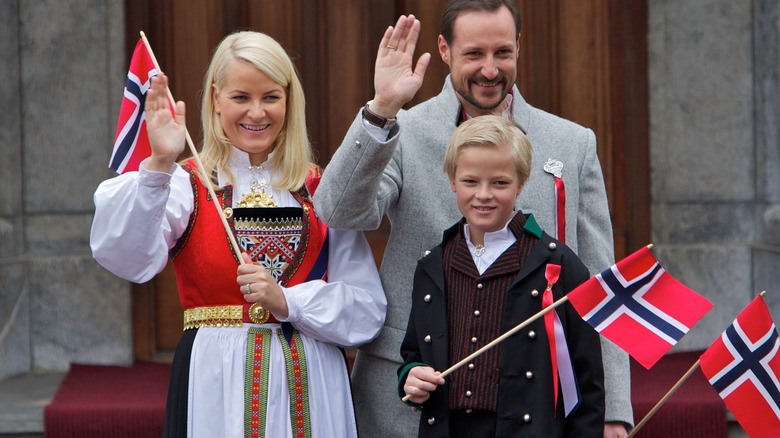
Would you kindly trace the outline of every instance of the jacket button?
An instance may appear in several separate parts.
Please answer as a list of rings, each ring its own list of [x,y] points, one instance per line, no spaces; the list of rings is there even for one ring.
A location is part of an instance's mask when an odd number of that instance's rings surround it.
[[[526,371],[526,373],[525,374],[527,379],[529,380],[533,378],[533,372],[531,371]]]
[[[434,417],[429,417],[427,421],[429,425],[434,425],[436,421]]]
[[[468,369],[470,370],[474,370],[475,369],[475,365],[473,363],[469,363],[468,365]]]
[[[475,310],[474,312],[474,316],[477,317],[481,316],[480,315],[480,311],[479,310]]]
[[[484,284],[480,283],[476,285],[477,289],[481,290],[483,289],[483,285]]]
[[[424,297],[424,301],[426,302],[430,302],[431,300],[431,296],[430,294],[426,294]]]
[[[531,415],[527,413],[523,415],[523,421],[526,423],[530,423],[531,421]]]
[[[429,343],[431,343],[431,337],[430,335],[426,335],[424,339],[424,342]]]
[[[474,344],[478,343],[477,342],[477,338],[476,337],[472,337],[471,339],[471,343]]]
[[[538,290],[535,289],[531,291],[531,296],[535,298],[539,296],[539,294]]]
[[[355,141],[355,147],[356,149],[360,149],[362,145],[361,144],[359,141]]]
[[[471,397],[472,396],[472,392],[469,390],[468,389],[465,393],[466,398],[467,397]]]
[[[557,247],[556,243],[554,242],[550,242],[548,246],[549,250],[554,251]]]
[[[536,336],[536,334],[534,330],[530,330],[528,333],[528,337],[532,339],[534,339]]]

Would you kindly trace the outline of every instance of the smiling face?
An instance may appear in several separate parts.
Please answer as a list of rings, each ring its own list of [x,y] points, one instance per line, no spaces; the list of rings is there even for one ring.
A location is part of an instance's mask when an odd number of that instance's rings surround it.
[[[456,18],[453,28],[453,36],[451,44],[447,44],[443,36],[439,35],[438,48],[443,61],[449,65],[453,85],[466,112],[472,116],[499,113],[503,110],[502,104],[515,83],[517,72],[517,60],[519,52],[519,36],[516,32],[516,26],[511,13],[505,6],[495,11],[472,11],[463,13]]]
[[[212,86],[214,108],[219,117],[222,128],[230,141],[234,146],[248,153],[252,164],[257,165],[265,162],[275,146],[277,138],[285,125],[287,94],[285,88],[270,79],[266,74],[247,62],[235,60],[229,65],[222,87]]]
[[[513,216],[516,198],[520,194],[522,185],[517,174],[512,154],[506,144],[496,146],[467,146],[462,148],[458,156],[454,174],[450,180],[452,189],[456,194],[458,208],[468,223],[471,233],[471,239],[474,244],[484,243],[484,233],[501,230]]]

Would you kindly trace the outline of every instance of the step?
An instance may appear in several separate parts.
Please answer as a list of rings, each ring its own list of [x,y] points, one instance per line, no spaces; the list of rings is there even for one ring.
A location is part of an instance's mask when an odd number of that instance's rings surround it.
[[[64,373],[48,373],[44,374],[28,373],[0,381],[0,437],[29,438],[42,438],[44,429],[43,416],[43,411],[45,407],[52,399],[64,377]]]

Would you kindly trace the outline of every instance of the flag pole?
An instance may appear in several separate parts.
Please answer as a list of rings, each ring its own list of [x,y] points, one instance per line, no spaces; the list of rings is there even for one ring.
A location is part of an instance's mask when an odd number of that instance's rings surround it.
[[[207,189],[220,218],[231,244],[231,246],[240,264],[244,264],[240,249],[233,233],[228,223],[215,192],[210,182],[211,180],[206,174],[198,153],[194,145],[190,135],[185,124],[185,135],[187,144],[197,165],[202,182]],[[162,71],[158,63],[144,32],[140,30],[140,36],[144,42],[146,48],[158,72]],[[175,106],[175,101],[169,87],[166,87],[170,103]]]
[[[650,419],[687,380],[699,367],[700,363],[698,359],[685,374],[675,384],[656,404],[645,416],[631,431],[628,435],[628,438],[632,438]]]
[[[564,296],[535,314],[500,336],[450,367],[440,374],[441,377],[445,377],[475,358],[502,342],[515,333],[562,304],[568,301],[568,297]],[[405,402],[411,398],[411,395],[407,394],[401,400]]]

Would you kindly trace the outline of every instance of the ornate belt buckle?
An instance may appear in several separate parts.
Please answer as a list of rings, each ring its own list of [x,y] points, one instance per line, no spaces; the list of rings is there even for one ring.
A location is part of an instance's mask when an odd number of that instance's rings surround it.
[[[267,322],[270,318],[271,312],[265,309],[257,303],[253,303],[250,307],[248,311],[249,317],[252,322],[258,324],[263,324]]]

